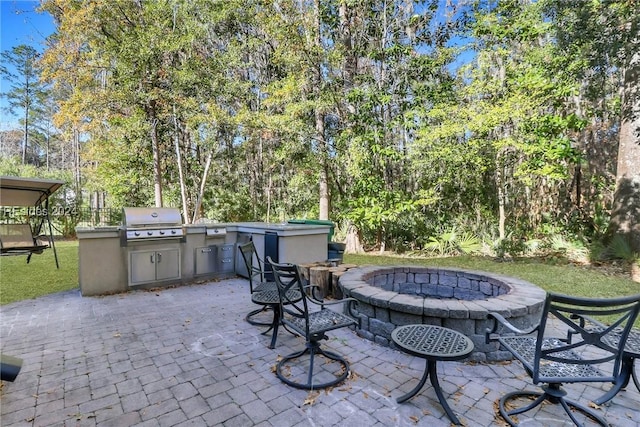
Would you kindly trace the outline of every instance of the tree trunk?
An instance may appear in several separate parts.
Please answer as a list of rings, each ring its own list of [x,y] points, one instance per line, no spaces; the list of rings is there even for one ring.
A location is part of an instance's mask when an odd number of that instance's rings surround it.
[[[154,116],[152,120],[150,136],[151,137],[153,158],[154,184],[155,206],[158,207],[163,207],[162,186],[161,182],[162,178],[161,170],[160,157],[160,151],[158,138],[157,131],[157,120]]]
[[[496,166],[496,180],[497,192],[499,215],[499,225],[498,223],[499,238],[500,240],[504,239],[506,235],[505,230],[506,215],[505,214],[505,197],[503,184],[504,184],[502,165],[499,160],[500,154],[498,154],[498,160]]]
[[[180,139],[180,130],[175,112],[175,105],[174,108],[173,106],[174,112],[173,116],[175,136],[174,139],[175,144],[177,167],[178,165],[179,179],[182,203],[183,215],[184,220],[187,225],[190,221],[190,217],[188,207],[187,192],[182,164],[182,159],[179,141]]]
[[[318,56],[313,75],[313,89],[316,103],[315,110],[315,135],[318,146],[319,156],[319,220],[329,220],[330,198],[328,182],[328,154],[327,145],[325,137],[325,114],[321,109],[320,94],[320,89],[322,85],[322,63],[321,56]],[[314,1],[314,17],[313,42],[318,53],[322,51],[321,34],[320,9],[319,0]]]
[[[30,109],[28,103],[25,106],[25,111],[24,126],[23,130],[24,134],[24,139],[22,151],[22,164],[26,164],[26,158],[28,143],[29,113]],[[29,94],[29,83],[27,79],[25,91]]]
[[[621,119],[616,177],[616,189],[608,233],[610,237],[616,234],[623,235],[630,244],[633,252],[640,253],[640,82],[640,51],[634,51],[627,67],[624,71],[624,80],[622,100],[622,115]]]
[[[202,178],[199,191],[196,205],[194,210],[192,222],[194,224],[199,217],[206,184],[207,179],[212,159],[213,155],[213,150],[210,150],[207,158]]]
[[[319,220],[329,220],[330,202],[330,198],[328,184],[328,157],[326,143],[324,137],[325,126],[324,123],[324,115],[316,107],[316,137],[318,141],[318,147],[320,159],[319,190]]]
[[[345,251],[347,253],[363,253],[364,251],[361,243],[359,230],[352,224],[350,224],[347,229],[347,234],[346,238]]]
[[[80,202],[80,197],[78,197],[82,194],[81,171],[81,156],[80,137],[80,133],[76,125],[73,128],[73,147],[74,159],[73,157],[75,188],[77,201]]]

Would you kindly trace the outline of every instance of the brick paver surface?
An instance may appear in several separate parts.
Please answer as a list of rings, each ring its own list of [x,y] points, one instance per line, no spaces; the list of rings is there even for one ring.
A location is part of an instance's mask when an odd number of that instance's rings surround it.
[[[275,350],[269,350],[270,336],[261,335],[265,328],[250,325],[243,318],[252,308],[247,281],[239,278],[209,283],[99,297],[82,297],[77,290],[11,304],[0,307],[0,341],[2,352],[25,360],[16,382],[2,383],[0,426],[273,426],[450,426],[449,421],[429,385],[409,401],[399,406],[395,399],[413,388],[422,374],[425,361],[366,340],[347,329],[330,332],[326,347],[346,356],[351,363],[352,375],[346,382],[331,389],[311,392],[286,386],[276,376],[273,369],[279,357],[303,348],[304,341],[281,330]],[[507,391],[535,388],[519,363],[478,364],[450,362],[438,364],[439,379],[451,406],[466,426],[505,425],[495,414],[496,400]],[[634,426],[640,423],[640,393],[632,385],[599,409],[613,426]],[[562,411],[554,405],[546,405],[527,425],[569,425]],[[609,384],[566,385],[571,397],[585,403],[608,390]]]

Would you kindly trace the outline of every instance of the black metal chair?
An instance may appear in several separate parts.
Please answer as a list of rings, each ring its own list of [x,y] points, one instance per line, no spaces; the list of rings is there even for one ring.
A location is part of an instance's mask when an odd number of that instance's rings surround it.
[[[284,383],[297,388],[310,390],[329,387],[338,384],[348,377],[350,373],[350,365],[343,357],[336,353],[322,349],[320,342],[324,339],[328,339],[326,332],[345,327],[360,325],[354,317],[326,308],[327,305],[345,304],[349,314],[353,315],[353,306],[357,301],[352,298],[329,301],[321,301],[314,297],[313,288],[308,286],[299,271],[297,266],[293,264],[277,264],[267,257],[267,261],[272,267],[280,298],[280,323],[305,339],[305,349],[288,355],[281,358],[276,367],[276,374]],[[297,290],[303,297],[298,301],[291,300],[289,295],[292,290]],[[316,356],[322,356],[328,360],[320,365],[314,365]],[[291,367],[294,363],[302,367],[297,375]],[[302,356],[309,353],[309,362],[303,361]],[[316,311],[310,311],[310,305],[320,308]]]
[[[566,383],[597,382],[615,382],[620,376],[625,343],[640,309],[640,295],[608,299],[585,298],[549,293],[546,299],[540,323],[529,330],[519,330],[498,313],[489,313],[489,319],[493,319],[493,327],[486,330],[486,342],[497,341],[522,363],[534,384],[544,383],[541,391],[517,391],[505,394],[499,401],[500,415],[512,426],[518,425],[511,417],[528,411],[545,402],[561,405],[575,425],[581,425],[572,409],[583,413],[601,425],[608,426],[606,420],[591,408],[566,398],[567,392],[561,386]],[[610,326],[600,330],[585,328],[580,316],[588,316]],[[615,344],[605,336],[614,330],[619,330],[619,339]],[[515,401],[530,398],[522,407],[515,407]],[[510,335],[497,335],[499,327],[506,329]],[[560,332],[557,322],[568,328]],[[573,339],[566,338],[568,329]]]
[[[258,255],[253,240],[247,243],[238,245],[238,249],[240,252],[246,267],[249,283],[250,292],[252,296],[252,302],[263,307],[253,310],[246,315],[245,320],[251,324],[259,326],[272,326],[272,322],[265,322],[252,319],[254,316],[265,311],[279,303],[277,296],[277,288],[275,282],[265,280],[264,264]],[[266,294],[255,297],[253,293],[267,291],[274,292],[274,298],[268,298]]]
[[[634,366],[637,359],[640,358],[640,330],[632,328],[629,332],[624,349],[620,374],[609,391],[604,394],[600,397],[594,400],[594,404],[601,405],[612,399],[618,392],[627,387],[631,379],[640,392],[640,382]],[[599,321],[584,315],[574,316],[579,319],[581,328],[592,329],[601,332],[606,330],[610,331],[602,337],[612,346],[617,346],[622,333],[625,330],[619,328],[611,329],[606,325]],[[575,331],[569,330],[567,334],[567,338],[568,342],[572,342]]]

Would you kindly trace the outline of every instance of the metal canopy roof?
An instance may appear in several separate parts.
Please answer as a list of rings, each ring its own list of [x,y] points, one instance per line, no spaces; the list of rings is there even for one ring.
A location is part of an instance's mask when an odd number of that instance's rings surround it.
[[[46,201],[48,197],[61,187],[66,182],[62,181],[33,178],[26,178],[10,176],[0,176],[0,206],[22,206],[26,207],[39,205]]]

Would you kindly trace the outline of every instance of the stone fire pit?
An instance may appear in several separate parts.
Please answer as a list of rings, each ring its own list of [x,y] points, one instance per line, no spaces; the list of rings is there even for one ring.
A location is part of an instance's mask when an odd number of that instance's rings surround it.
[[[451,328],[468,336],[474,343],[475,349],[470,358],[476,361],[494,361],[510,359],[510,353],[499,349],[498,343],[485,344],[485,329],[491,325],[486,314],[491,311],[499,312],[520,328],[527,328],[538,323],[546,295],[544,290],[523,280],[491,273],[451,268],[437,268],[414,266],[369,266],[349,270],[340,277],[339,285],[344,295],[358,300],[357,312],[361,320],[361,328],[356,332],[363,337],[385,346],[393,346],[390,333],[398,326],[415,323],[431,324]]]

